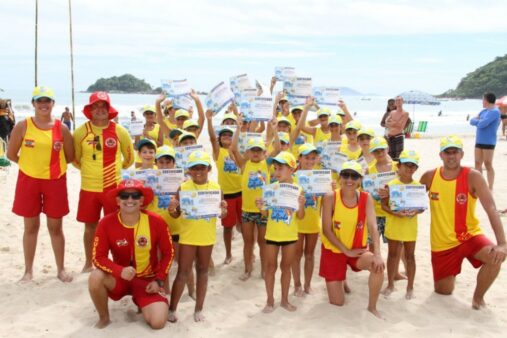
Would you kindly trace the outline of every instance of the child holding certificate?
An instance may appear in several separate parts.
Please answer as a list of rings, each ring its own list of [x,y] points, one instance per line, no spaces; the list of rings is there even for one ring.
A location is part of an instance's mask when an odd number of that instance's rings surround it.
[[[349,160],[357,160],[361,156],[362,150],[358,143],[358,132],[361,128],[361,123],[356,120],[352,120],[345,125],[345,130],[346,142],[342,142],[341,146],[339,151],[347,156]]]
[[[168,208],[170,215],[175,218],[181,218],[181,228],[179,242],[180,249],[178,263],[178,271],[172,287],[168,321],[177,322],[175,313],[185,285],[191,273],[194,260],[196,260],[196,299],[194,317],[195,322],[203,320],[202,310],[207,289],[208,269],[213,247],[216,241],[216,216],[226,217],[227,207],[218,184],[208,179],[208,175],[211,168],[211,157],[203,151],[195,151],[190,154],[187,164],[188,172],[191,178],[183,183]],[[198,196],[200,191],[210,191],[210,196],[202,199],[185,197],[180,199],[184,192],[191,192],[192,196]],[[215,194],[219,194],[220,201],[215,205],[206,205],[206,201],[214,201]],[[185,212],[182,216],[182,209],[191,204],[191,210],[197,214]],[[205,216],[200,216],[199,212],[205,212]]]
[[[289,183],[289,187],[295,194],[288,196],[282,196],[285,198],[293,198],[298,199],[290,202],[296,202],[297,209],[277,206],[275,201],[268,211],[264,207],[264,200],[258,197],[255,202],[258,209],[264,217],[267,217],[267,222],[265,238],[266,242],[265,252],[266,272],[264,276],[267,295],[267,303],[263,311],[265,314],[274,311],[274,289],[275,275],[278,263],[277,259],[281,246],[282,252],[282,256],[280,265],[281,271],[281,285],[282,291],[281,306],[289,311],[295,311],[296,307],[290,303],[288,297],[291,275],[291,267],[296,257],[296,244],[298,240],[298,227],[295,218],[302,219],[305,214],[304,204],[305,200],[302,190],[299,186],[293,184],[293,180],[292,175],[297,167],[297,163],[293,155],[289,152],[283,151],[276,156],[272,160],[275,170],[274,175],[278,183],[274,183],[281,189],[281,184],[285,183]]]
[[[389,295],[395,290],[394,287],[395,276],[400,259],[401,247],[403,245],[408,280],[405,299],[413,299],[413,289],[416,266],[414,253],[417,235],[417,214],[422,212],[422,210],[409,210],[393,211],[389,206],[389,197],[382,200],[382,209],[389,214],[387,218],[385,229],[385,235],[388,240],[388,256],[387,261],[388,283],[386,288],[383,292],[384,295]],[[417,152],[410,150],[405,150],[400,154],[398,168],[398,177],[388,183],[388,187],[399,185],[420,185],[419,182],[413,179],[413,175],[418,168],[419,160],[419,156]]]
[[[266,230],[266,218],[259,211],[255,203],[255,199],[262,197],[262,187],[270,182],[270,177],[268,165],[266,159],[265,145],[262,140],[250,139],[247,144],[247,149],[244,156],[240,153],[238,144],[240,131],[236,130],[233,137],[231,148],[234,160],[241,171],[242,209],[242,233],[244,244],[243,252],[245,268],[244,273],[239,279],[246,281],[251,275],[253,268],[254,231],[257,229],[257,239],[260,251],[261,265],[261,276],[264,276],[264,250],[265,242],[264,237]],[[274,131],[274,149],[272,155],[278,154],[280,148],[280,144],[277,131]],[[273,119],[267,127],[276,130],[277,120]],[[238,125],[242,125],[244,119],[240,114],[237,119]]]

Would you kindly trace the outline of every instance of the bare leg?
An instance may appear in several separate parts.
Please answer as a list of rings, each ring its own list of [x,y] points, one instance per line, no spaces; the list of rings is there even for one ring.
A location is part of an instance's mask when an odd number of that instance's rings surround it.
[[[282,246],[282,257],[280,266],[281,268],[281,289],[282,293],[281,302],[281,307],[291,312],[295,311],[298,308],[289,302],[288,295],[290,286],[291,272],[291,267],[293,264],[296,254],[296,243],[292,243],[284,246]]]
[[[274,309],[274,291],[275,275],[277,268],[278,263],[277,262],[279,247],[276,245],[266,245],[265,249],[266,273],[264,277],[265,284],[267,296],[267,300],[265,308],[263,310],[264,313],[271,313]]]
[[[168,315],[168,305],[164,302],[155,302],[146,306],[141,309],[144,319],[151,328],[156,330],[164,328],[167,321]]]
[[[224,227],[223,230],[223,238],[226,251],[226,257],[224,261],[224,264],[230,264],[232,260],[232,251],[231,253],[232,243],[233,227]]]
[[[207,290],[208,276],[208,270],[212,252],[214,246],[210,245],[211,246],[201,246],[197,247],[196,276],[196,300],[194,316],[195,321],[201,321],[205,318],[201,314]]]
[[[500,270],[501,264],[492,263],[489,254],[491,247],[485,247],[480,250],[474,257],[480,260],[484,263],[480,269],[477,275],[477,284],[474,292],[472,306],[475,309],[479,309],[486,306],[484,299],[484,295],[495,280]]]
[[[259,252],[261,264],[261,277],[264,278],[265,270],[265,255],[264,253],[266,245],[265,239],[266,227],[265,225],[263,226],[257,226],[257,242],[259,246]]]
[[[304,287],[304,291],[307,295],[311,293],[311,281],[313,273],[314,267],[314,254],[318,238],[318,234],[306,234],[305,246],[304,251],[305,258],[304,265],[304,272],[305,278]]]
[[[253,270],[253,255],[254,235],[255,225],[251,222],[243,222],[242,225],[242,229],[241,233],[244,241],[243,254],[245,270],[243,275],[240,276],[240,280],[245,281],[250,277]]]
[[[484,166],[485,166],[487,173],[487,177],[488,185],[490,190],[493,190],[494,180],[495,174],[493,166],[493,161],[494,149],[483,149]]]
[[[113,290],[116,284],[115,280],[110,274],[106,274],[101,270],[96,269],[90,273],[88,280],[88,284],[89,292],[95,307],[99,316],[99,320],[94,326],[101,329],[107,326],[110,322],[108,307],[108,290]]]
[[[173,283],[170,302],[168,320],[171,322],[176,322],[177,318],[175,314],[176,309],[190,274],[192,273],[192,266],[196,255],[197,247],[189,245],[185,245],[179,244],[179,252],[178,269],[176,277]]]
[[[27,218],[26,216],[24,219],[24,224],[23,245],[25,265],[25,271],[21,281],[28,281],[32,280],[33,276],[33,266],[37,243],[37,239],[40,226],[40,220],[39,215],[35,217]]]
[[[85,252],[85,263],[81,272],[85,273],[89,272],[93,269],[92,260],[92,256],[93,242],[96,230],[97,222],[91,223],[85,223],[84,233],[83,237],[83,241]]]
[[[387,286],[382,293],[386,296],[389,296],[395,289],[394,283],[398,265],[399,259],[399,254],[400,250],[401,242],[388,239],[388,253],[387,264],[388,282]]]
[[[408,281],[407,282],[407,289],[405,298],[410,299],[414,298],[413,291],[414,282],[416,270],[415,253],[414,255],[416,243],[415,241],[412,242],[403,242],[404,249],[404,253],[406,261],[406,268]]]
[[[329,281],[331,282],[326,282],[326,287],[330,304],[339,306],[343,306],[345,301],[345,294],[344,290],[343,281]]]
[[[475,169],[482,173],[482,167],[484,159],[483,158],[483,150],[479,148],[476,148],[474,149]]]
[[[380,314],[377,309],[376,306],[380,292],[383,282],[384,272],[375,272],[371,267],[374,255],[368,252],[359,257],[357,263],[357,267],[362,270],[369,270],[370,274],[368,282],[369,290],[369,298],[368,305],[367,309],[374,315],[379,318],[381,318]]]
[[[436,293],[443,295],[451,295],[454,289],[455,281],[455,276],[449,276],[442,279],[435,281],[434,282],[434,289]]]
[[[64,264],[65,240],[62,228],[62,218],[53,218],[47,217],[47,226],[48,228],[57,267],[57,277],[63,282],[72,282],[72,276],[65,271]]]
[[[300,233],[298,235],[298,241],[296,244],[296,252],[294,261],[292,267],[292,273],[294,281],[294,285],[295,289],[293,294],[298,297],[302,297],[304,294],[302,287],[301,280],[300,276],[301,272],[300,266],[303,253],[303,249],[305,240],[305,235]]]
[[[394,278],[395,281],[402,280],[406,280],[407,278],[405,274],[406,274],[406,270],[407,270],[405,257],[404,252],[404,243],[402,242],[400,242],[399,252],[398,255],[400,259],[397,262],[396,270],[396,274]],[[400,260],[401,260],[405,269],[405,273],[404,274],[399,272],[399,270]]]

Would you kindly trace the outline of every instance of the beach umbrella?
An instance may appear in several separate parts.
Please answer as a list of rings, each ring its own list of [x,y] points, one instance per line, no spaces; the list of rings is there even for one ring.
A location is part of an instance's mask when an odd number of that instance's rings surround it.
[[[503,96],[502,98],[496,100],[495,104],[500,107],[502,107],[507,106],[507,96]]]
[[[411,90],[399,94],[398,96],[402,97],[405,104],[413,104],[413,119],[415,122],[415,105],[439,105],[442,103],[433,96],[431,94],[416,90]]]

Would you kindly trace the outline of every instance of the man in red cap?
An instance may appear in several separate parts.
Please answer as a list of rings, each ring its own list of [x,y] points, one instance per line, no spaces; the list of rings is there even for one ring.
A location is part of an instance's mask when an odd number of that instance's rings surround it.
[[[83,113],[90,120],[76,129],[73,136],[75,151],[74,165],[81,170],[81,188],[77,216],[77,220],[86,224],[83,238],[86,260],[82,272],[88,272],[92,270],[91,256],[92,252],[92,244],[97,224],[100,218],[102,208],[105,215],[117,210],[116,204],[107,202],[106,193],[110,190],[115,189],[120,179],[120,169],[130,167],[134,160],[134,150],[130,136],[126,129],[112,121],[119,113],[111,106],[108,94],[104,92],[94,92],[89,99],[89,103],[84,107]]]
[[[164,293],[163,285],[172,262],[174,254],[170,235],[167,224],[161,217],[153,213],[140,210],[145,207],[153,200],[153,191],[137,180],[131,179],[122,181],[117,188],[109,191],[105,196],[111,203],[115,202],[119,207],[119,211],[105,216],[98,224],[93,246],[93,263],[98,268],[91,272],[89,278],[89,292],[100,319],[96,324],[96,328],[103,328],[110,323],[110,319],[108,307],[108,298],[119,300],[126,295],[132,295],[133,302],[140,308],[146,322],[154,329],[160,329],[164,327],[168,316],[168,303]],[[108,258],[110,253],[113,259]]]

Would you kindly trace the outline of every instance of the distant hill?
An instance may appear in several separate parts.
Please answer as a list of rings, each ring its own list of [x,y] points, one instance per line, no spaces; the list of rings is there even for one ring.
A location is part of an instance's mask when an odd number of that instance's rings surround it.
[[[438,96],[440,97],[473,98],[481,98],[484,93],[488,91],[495,93],[498,98],[507,94],[507,54],[504,56],[498,57],[493,61],[473,71],[462,78],[456,89],[451,89]]]
[[[142,79],[139,79],[134,76],[130,74],[125,74],[118,77],[114,76],[109,78],[100,78],[93,84],[88,87],[87,92],[102,91],[112,92],[129,93],[152,93],[153,91],[152,87]]]

